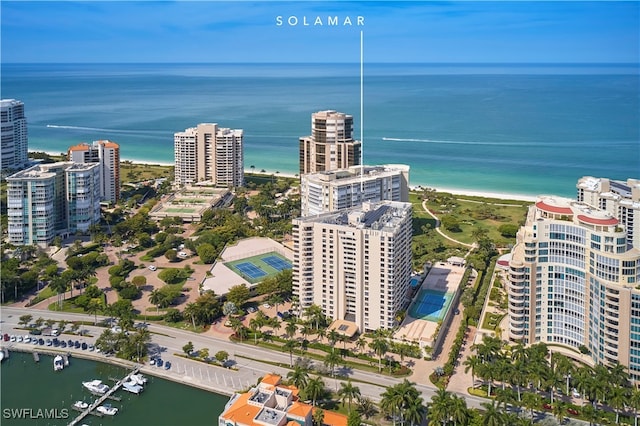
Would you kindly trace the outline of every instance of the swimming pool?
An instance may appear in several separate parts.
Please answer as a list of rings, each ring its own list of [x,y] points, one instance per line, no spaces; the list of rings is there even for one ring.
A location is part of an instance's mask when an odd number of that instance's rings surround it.
[[[410,281],[410,284],[412,288],[414,288],[420,285],[421,281],[421,277],[412,277]]]
[[[409,311],[409,315],[414,318],[437,322],[443,320],[444,317],[451,304],[453,293],[447,293],[431,290],[422,289],[418,294]]]

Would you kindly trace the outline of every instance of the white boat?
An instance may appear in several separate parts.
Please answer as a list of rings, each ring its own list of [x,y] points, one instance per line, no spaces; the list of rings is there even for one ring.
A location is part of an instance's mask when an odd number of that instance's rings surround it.
[[[4,358],[5,357],[4,350],[0,350],[0,363]]]
[[[133,374],[130,376],[130,380],[134,382],[135,382],[135,384],[142,386],[147,383],[147,378],[145,377],[141,374]]]
[[[108,385],[102,383],[101,380],[93,380],[86,382],[82,382],[83,386],[89,390],[90,391],[99,394],[104,394],[110,389]]]
[[[127,391],[131,393],[138,394],[143,391],[143,386],[139,385],[135,382],[133,381],[129,381],[127,382],[123,382],[122,386],[125,391]]]
[[[64,360],[62,356],[60,355],[56,355],[54,359],[54,371],[58,371],[63,369],[64,367]]]
[[[106,404],[101,406],[97,407],[96,411],[97,411],[102,414],[107,415],[113,416],[113,415],[117,414],[119,408],[113,407],[109,404]]]
[[[89,404],[83,401],[76,401],[73,405],[73,407],[77,409],[84,410],[88,408]]]

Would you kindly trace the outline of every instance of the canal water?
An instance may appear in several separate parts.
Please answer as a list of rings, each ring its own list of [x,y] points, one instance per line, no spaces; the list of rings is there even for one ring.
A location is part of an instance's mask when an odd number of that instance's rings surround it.
[[[83,381],[99,379],[111,386],[111,377],[120,379],[126,375],[126,370],[117,366],[71,357],[69,366],[61,371],[53,372],[53,357],[40,354],[40,362],[36,363],[32,354],[11,352],[10,358],[3,361],[0,370],[0,423],[4,426],[50,426],[67,425],[79,413],[71,408],[74,401],[81,400],[90,403],[96,398],[81,385]],[[121,397],[121,401],[107,401],[120,410],[115,416],[87,416],[78,424],[120,426],[214,426],[229,397],[147,375],[148,381],[142,394],[136,395],[119,389],[114,395]]]

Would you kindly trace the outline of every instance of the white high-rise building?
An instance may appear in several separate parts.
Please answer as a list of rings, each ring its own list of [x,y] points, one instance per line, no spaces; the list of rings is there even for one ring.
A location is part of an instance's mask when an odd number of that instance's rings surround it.
[[[344,169],[302,175],[300,188],[301,194],[301,215],[306,216],[335,211],[361,205],[364,202],[376,202],[385,200],[394,201],[408,202],[409,178],[409,165],[383,165],[381,166],[354,166]]]
[[[56,235],[87,231],[91,225],[100,222],[100,172],[98,164],[65,162],[37,165],[16,173],[7,178],[8,235],[10,243],[17,245],[28,245],[35,244],[43,246],[49,245]]]
[[[239,129],[220,128],[214,123],[202,123],[197,126],[174,134],[175,174],[175,184],[179,186],[190,185],[200,182],[209,182],[214,185],[225,187],[238,187],[244,185],[243,130]]]
[[[627,243],[629,247],[635,247],[640,249],[640,179],[627,179],[627,181],[612,180],[605,178],[598,178],[587,176],[578,180],[577,187],[577,200],[595,208],[606,211],[618,219],[621,224],[625,226],[627,233]]]
[[[377,203],[364,203],[359,207],[313,216],[304,217],[293,220],[294,259],[293,266],[293,293],[298,296],[302,310],[314,304],[320,306],[324,314],[335,320],[340,319],[355,323],[361,331],[371,331],[379,329],[390,329],[396,325],[395,314],[406,307],[412,269],[411,239],[412,235],[412,207],[410,203],[384,201]]]
[[[93,144],[83,143],[73,146],[68,149],[68,160],[77,163],[99,163],[100,183],[100,192],[102,200],[109,201],[113,203],[118,203],[120,196],[120,159],[119,146],[117,143],[107,140],[94,141]]]
[[[20,169],[28,164],[28,145],[27,122],[24,112],[24,103],[14,99],[5,99],[0,101],[0,135],[1,139],[0,162],[2,171],[9,170],[16,170]]]
[[[513,249],[507,287],[509,302],[509,319],[508,338],[530,344],[541,342],[555,345],[552,350],[595,363],[609,365],[618,362],[628,368],[633,380],[640,380],[640,249],[627,246],[627,231],[619,220],[608,212],[583,203],[556,197],[542,197],[530,208],[525,224],[517,233],[517,243]],[[588,359],[578,351],[585,348],[588,352]]]
[[[351,166],[360,164],[361,156],[361,141],[353,140],[353,116],[331,110],[317,112],[312,114],[311,127],[312,135],[299,138],[299,153],[300,175],[347,168]]]

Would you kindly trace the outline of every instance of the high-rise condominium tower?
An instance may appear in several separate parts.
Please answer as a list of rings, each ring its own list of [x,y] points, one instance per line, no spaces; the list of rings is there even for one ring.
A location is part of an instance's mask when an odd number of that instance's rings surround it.
[[[90,226],[100,221],[100,169],[98,164],[88,163],[60,162],[56,163],[37,165],[13,174],[7,178],[8,236],[11,243],[17,245],[26,245],[37,244],[43,246],[50,244],[56,235],[88,231]]]
[[[114,203],[118,202],[120,195],[120,164],[119,145],[114,142],[106,140],[95,141],[91,144],[83,143],[70,147],[68,151],[68,160],[77,163],[99,163],[100,185],[100,193],[102,200],[109,201]]]
[[[225,187],[238,187],[244,185],[243,140],[243,130],[239,129],[220,128],[214,123],[202,123],[197,126],[174,134],[175,174],[175,184],[181,186],[195,184],[199,182],[210,182],[215,185]]]
[[[509,300],[509,321],[508,338],[530,344],[541,342],[552,344],[567,355],[580,357],[579,349],[586,348],[593,364],[611,365],[618,362],[629,369],[629,373],[634,380],[640,380],[640,249],[627,246],[627,232],[619,220],[608,212],[570,199],[551,197],[542,197],[530,208],[525,224],[517,233],[517,243],[512,252],[507,288]]]
[[[364,203],[359,207],[328,213],[300,218],[293,220],[294,257],[293,270],[293,292],[299,298],[300,308],[304,310],[313,304],[320,306],[324,314],[335,320],[345,320],[355,323],[361,331],[371,331],[379,329],[390,329],[396,325],[395,314],[406,306],[406,296],[410,286],[412,259],[411,245],[412,231],[411,203],[384,201],[377,203]]]
[[[353,139],[353,116],[331,110],[317,112],[312,114],[312,132],[310,136],[301,137],[299,141],[300,175],[346,168],[360,164],[361,148],[361,142]]]
[[[598,178],[587,176],[578,180],[577,187],[577,200],[598,209],[605,210],[618,219],[623,226],[624,224],[627,234],[627,243],[629,247],[635,247],[640,249],[640,179],[627,179],[627,181],[612,180],[605,178]]]
[[[24,103],[20,101],[11,99],[0,100],[1,151],[0,156],[1,170],[17,170],[28,164],[28,146],[27,123],[24,113]]]
[[[306,216],[335,211],[360,205],[364,202],[376,202],[385,200],[394,201],[408,202],[409,166],[403,165],[385,165],[381,166],[354,166],[349,168],[303,175],[301,179],[301,215]]]

